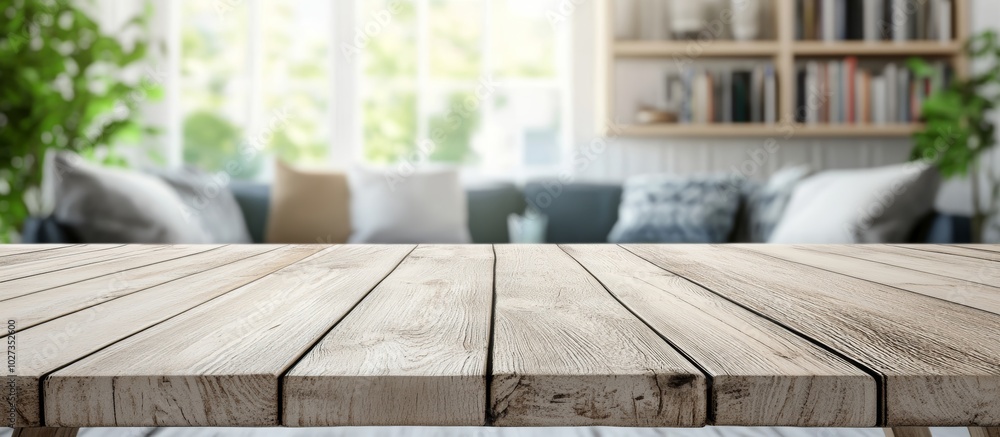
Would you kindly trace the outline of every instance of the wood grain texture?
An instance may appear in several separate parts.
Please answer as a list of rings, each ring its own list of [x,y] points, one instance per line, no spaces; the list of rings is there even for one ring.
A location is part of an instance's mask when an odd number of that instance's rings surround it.
[[[1000,427],[970,427],[968,430],[970,434],[970,437],[1000,437]]]
[[[0,267],[0,282],[5,282],[36,275],[87,265],[106,260],[130,255],[142,250],[157,250],[163,246],[137,246],[111,245],[103,247],[98,247],[98,251],[91,251],[75,252],[61,257],[49,257],[47,253],[41,252],[39,257],[30,261]]]
[[[334,246],[153,327],[54,373],[45,380],[45,421],[49,426],[277,426],[279,422],[279,377],[352,308],[412,250],[413,246]]]
[[[76,437],[78,434],[78,428],[16,428],[13,433],[13,437]]]
[[[104,256],[102,260],[87,264],[36,275],[31,275],[3,283],[4,288],[0,289],[0,301],[3,301],[57,287],[77,283],[84,280],[118,274],[127,270],[183,257],[215,249],[218,246],[192,245],[177,245],[175,246],[148,246],[136,247],[127,253]],[[33,263],[26,263],[14,267],[28,266]],[[58,262],[63,258],[58,258],[49,261]],[[116,249],[109,249],[98,253],[111,251]]]
[[[978,283],[921,272],[901,267],[834,254],[809,250],[809,246],[751,245],[739,245],[738,247],[789,261],[822,269],[894,287],[908,291],[1000,314],[1000,288],[985,285]]]
[[[627,307],[695,362],[712,377],[711,416],[713,425],[740,426],[788,426],[873,427],[877,421],[876,381],[864,371],[770,321],[754,314],[688,281],[651,264],[618,246],[606,245],[562,246]]]
[[[969,244],[971,245],[957,245],[952,247],[959,247],[977,250],[983,251],[996,252],[1000,252],[1000,244],[974,244],[976,245]]]
[[[283,378],[283,424],[287,426],[483,426],[486,420],[486,376],[493,290],[493,249],[489,245],[420,246],[412,253]]]
[[[291,246],[278,250],[274,247],[253,248],[245,246],[221,248],[217,257],[231,261],[225,265],[100,304],[22,331],[17,334],[22,353],[17,370],[17,383],[19,387],[39,387],[39,382],[45,375],[127,337],[242,286],[318,252],[322,248]],[[28,390],[18,394],[16,422],[21,426],[42,426],[41,407],[38,390]],[[231,253],[242,258],[230,259],[225,253]]]
[[[838,254],[893,265],[927,273],[989,285],[1000,284],[1000,271],[997,267],[995,262],[984,260],[881,245],[860,245],[856,246],[834,245],[808,246],[812,250]]]
[[[1000,318],[993,314],[854,278],[792,263],[742,249],[691,245],[625,246],[635,253],[665,269],[686,278],[806,336],[881,374],[887,426],[995,426],[1000,420],[1000,343]]]
[[[912,245],[892,245],[895,247],[899,247],[908,249],[962,256],[987,260],[996,262],[1000,262],[1000,252],[992,251],[988,249],[993,246],[984,245],[967,247],[952,245],[920,244]]]
[[[22,330],[66,314],[87,308],[158,285],[167,283],[184,277],[228,264],[249,257],[277,249],[280,246],[252,245],[221,247],[195,254],[91,279],[50,289],[4,301],[4,311],[0,316],[12,316],[17,322],[18,329]]]
[[[933,437],[930,429],[926,427],[894,427],[892,428],[886,428],[886,437]]]
[[[493,423],[499,426],[640,426],[644,427],[701,426],[706,422],[707,393],[706,378],[701,372],[620,304],[574,260],[555,246],[509,246],[496,246],[496,267],[493,369],[490,400]]]
[[[11,250],[6,248],[11,245],[0,245],[0,248],[6,249],[0,253],[0,267],[34,261],[59,257],[81,253],[102,250],[113,247],[113,245],[14,245],[17,246],[24,246],[19,249]]]

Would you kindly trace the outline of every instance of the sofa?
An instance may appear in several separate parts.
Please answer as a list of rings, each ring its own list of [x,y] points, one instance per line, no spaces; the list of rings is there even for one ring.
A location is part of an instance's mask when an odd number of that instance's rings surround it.
[[[618,208],[621,201],[622,189],[620,185],[582,182],[567,184],[546,180],[538,180],[520,186],[510,183],[479,184],[467,187],[469,228],[474,243],[509,243],[507,217],[513,213],[523,213],[529,203],[548,217],[546,243],[607,243],[607,236],[618,219]],[[936,213],[932,213],[922,219],[910,233],[909,243],[948,244],[962,244],[971,242],[970,218]],[[270,199],[270,186],[264,183],[239,181],[232,183],[229,187],[242,210],[247,227],[255,243],[264,243]],[[22,234],[23,243],[77,243],[81,241],[72,231],[51,218],[35,218],[27,221]]]

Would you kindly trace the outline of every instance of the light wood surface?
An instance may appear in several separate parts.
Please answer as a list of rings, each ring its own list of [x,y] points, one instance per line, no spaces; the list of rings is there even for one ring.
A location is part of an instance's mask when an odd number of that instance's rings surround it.
[[[885,431],[886,437],[932,437],[932,433],[930,429],[926,427],[895,427],[891,428],[886,428]]]
[[[797,263],[807,265],[932,297],[1000,314],[1000,288],[953,278],[945,277],[881,263],[829,253],[810,250],[808,246],[797,247],[766,245],[740,245],[739,247]]]
[[[909,249],[963,256],[993,261],[1000,261],[1000,252],[997,252],[989,250],[990,246],[972,246],[936,245],[915,245],[893,245],[896,247],[900,247]]]
[[[18,330],[26,329],[52,319],[115,299],[158,285],[163,284],[197,273],[217,268],[245,258],[276,249],[276,246],[238,246],[230,248],[223,247],[130,270],[125,270],[71,284],[63,285],[3,301],[4,311],[0,316],[17,314]],[[47,277],[43,276],[37,279],[44,281]]]
[[[17,386],[22,387],[39,387],[40,380],[50,373],[114,343],[258,279],[318,252],[322,248],[293,246],[277,250],[273,248],[224,248],[219,251],[236,254],[244,259],[229,259],[222,252],[216,255],[231,262],[210,271],[197,273],[172,282],[163,284],[67,315],[17,333],[18,340],[25,348],[17,367]],[[18,398],[16,422],[21,426],[40,426],[42,421],[37,389],[23,392]],[[261,253],[248,258],[254,252]]]
[[[706,378],[700,371],[614,300],[610,294],[574,260],[555,246],[510,246],[496,246],[496,269],[493,366],[490,400],[494,425],[503,426],[640,426],[644,427],[699,426],[706,422]]]
[[[334,246],[127,339],[52,374],[45,380],[45,421],[50,426],[275,426],[279,424],[279,377],[344,315],[349,311],[412,250],[413,246]]]
[[[684,277],[820,343],[880,375],[886,426],[943,426],[994,425],[1000,423],[1000,408],[995,401],[1000,394],[1000,320],[997,315],[859,279],[796,264],[737,248],[685,245],[669,246],[665,245],[647,246],[633,245],[626,248],[665,269]],[[843,248],[863,250],[860,246]]]
[[[23,245],[23,247],[12,250],[8,249],[4,246],[0,246],[4,248],[0,253],[0,266],[7,266],[27,262],[60,257],[73,254],[103,250],[108,248],[115,247],[115,245]]]
[[[491,246],[424,246],[417,249],[288,373],[284,380],[284,424],[291,426],[355,426],[359,425],[410,426],[485,426],[487,353],[490,334],[494,258]]]
[[[868,374],[842,359],[766,320],[682,278],[665,271],[617,246],[563,246],[564,250],[576,259],[628,308],[705,370],[712,379],[710,413],[716,426],[804,426],[873,427],[877,421],[876,382]]]
[[[17,357],[15,373],[17,426],[315,426],[339,425],[646,426],[755,425],[897,427],[972,426],[973,437],[993,437],[1000,415],[1000,316],[996,312],[997,246],[646,246],[335,246],[114,246],[93,252],[117,251],[93,263],[75,253],[85,246],[0,249],[0,257],[37,254],[0,267],[0,277],[19,277],[0,284],[0,292],[17,296],[0,301],[0,316],[14,322]],[[19,428],[18,432],[63,432],[54,428]],[[30,285],[30,294],[8,288],[7,284]],[[71,267],[59,268],[58,259],[68,259]]]
[[[53,275],[41,275],[29,274],[20,278],[6,281],[0,291],[0,301],[28,295],[59,286],[76,283],[84,280],[112,275],[136,268],[184,257],[193,254],[213,250],[213,246],[193,245],[156,247],[149,246],[137,248],[129,252],[129,247],[123,247],[121,251],[115,248],[97,252],[103,255],[81,265],[52,271]],[[31,263],[15,265],[10,270],[30,272]],[[73,256],[42,261],[54,265]],[[80,254],[86,256],[91,254]]]
[[[853,246],[824,245],[822,246],[811,246],[809,249],[853,257],[906,268],[912,270],[988,285],[995,285],[1000,284],[1000,272],[995,263],[987,260],[959,257],[951,255],[887,246],[875,245]]]

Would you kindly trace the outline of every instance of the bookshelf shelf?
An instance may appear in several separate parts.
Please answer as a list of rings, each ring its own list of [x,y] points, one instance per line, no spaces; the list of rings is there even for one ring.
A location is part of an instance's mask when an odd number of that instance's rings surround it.
[[[624,57],[667,57],[671,58],[675,56],[700,57],[774,57],[779,51],[779,44],[775,42],[758,41],[754,42],[710,41],[701,43],[695,42],[661,41],[617,41],[614,46],[615,56]]]
[[[873,125],[841,124],[822,124],[810,125],[796,124],[791,126],[776,124],[765,124],[736,123],[732,124],[678,124],[618,125],[615,130],[619,135],[631,137],[679,137],[751,138],[772,137],[778,138],[797,137],[801,138],[820,137],[903,137],[910,136],[922,127],[918,124],[895,124]]]
[[[954,56],[961,52],[962,47],[959,42],[918,41],[900,42],[876,42],[854,41],[829,43],[818,41],[798,41],[793,44],[793,53],[797,56],[921,56],[925,57],[940,56]]]
[[[679,41],[619,40],[615,38],[615,0],[594,1],[599,19],[598,34],[598,94],[603,101],[597,105],[597,120],[622,120],[616,112],[616,63],[620,60],[641,58],[646,59],[673,60],[677,58],[722,60],[729,59],[765,58],[772,61],[777,80],[776,93],[777,120],[789,119],[796,112],[798,72],[804,61],[827,61],[821,58],[851,57],[868,58],[903,58],[912,57],[935,58],[950,65],[955,75],[961,77],[966,75],[969,67],[961,45],[970,31],[970,0],[952,0],[951,27],[955,40],[946,42],[930,40],[888,41],[832,41],[796,40],[797,19],[796,0],[771,0],[774,14],[775,40],[741,42],[721,40],[695,42]],[[922,127],[918,124],[798,124],[791,126],[758,123],[662,124],[655,125],[619,124],[614,133],[604,128],[598,134],[644,137],[784,137],[791,131],[793,136],[829,138],[874,137],[908,137]]]

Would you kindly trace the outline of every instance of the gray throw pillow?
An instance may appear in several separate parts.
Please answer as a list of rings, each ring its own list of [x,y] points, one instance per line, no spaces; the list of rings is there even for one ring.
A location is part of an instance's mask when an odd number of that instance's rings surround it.
[[[763,243],[767,242],[783,215],[794,190],[798,183],[811,175],[813,171],[811,167],[807,165],[786,167],[773,174],[765,184],[746,184],[753,189],[747,190],[745,201],[745,211],[746,241],[753,243]]]
[[[613,243],[726,243],[732,233],[740,199],[740,186],[744,182],[721,176],[704,176],[685,178],[663,175],[649,175],[629,178],[625,183],[618,221],[607,238]]]
[[[170,187],[158,179],[138,172],[121,169],[106,168],[84,162],[79,156],[71,153],[58,153],[53,160],[53,167],[47,176],[54,190],[55,207],[53,214],[57,221],[71,229],[84,243],[192,244],[202,244],[210,241],[198,222],[185,216],[183,203]]]
[[[214,177],[194,167],[184,167],[176,170],[147,169],[147,173],[158,177],[172,187],[185,206],[185,213],[191,221],[197,221],[208,236],[212,244],[251,244],[252,239],[246,226],[242,211],[228,186],[229,179],[224,176]]]

